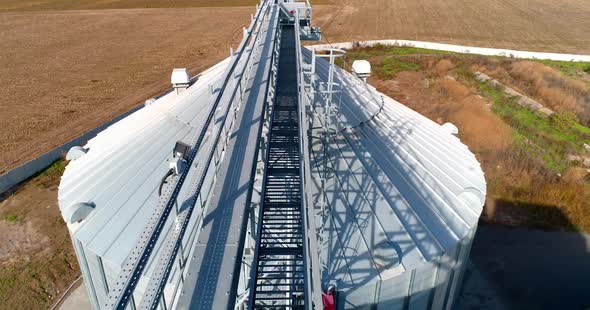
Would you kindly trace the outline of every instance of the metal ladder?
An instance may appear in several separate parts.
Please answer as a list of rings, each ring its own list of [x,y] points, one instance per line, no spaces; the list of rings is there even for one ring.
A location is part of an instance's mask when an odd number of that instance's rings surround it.
[[[296,62],[295,35],[293,26],[284,25],[282,30],[278,72],[276,100],[273,106],[268,153],[263,186],[263,201],[260,217],[261,227],[258,245],[256,269],[252,304],[255,309],[304,309],[305,282],[304,231],[302,227],[302,202],[300,160],[299,149],[300,145],[299,136],[297,74]]]

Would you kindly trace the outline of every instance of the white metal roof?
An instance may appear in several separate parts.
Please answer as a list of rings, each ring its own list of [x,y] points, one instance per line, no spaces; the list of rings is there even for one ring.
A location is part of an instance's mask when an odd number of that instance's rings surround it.
[[[461,141],[438,124],[379,92],[348,72],[336,69],[336,83],[341,83],[342,95],[334,100],[340,107],[337,117],[340,124],[338,133],[331,136],[328,145],[328,156],[324,157],[321,143],[317,138],[312,141],[314,158],[318,162],[327,158],[335,176],[328,179],[326,192],[330,212],[324,227],[326,233],[322,253],[330,268],[323,281],[338,283],[340,289],[388,278],[418,267],[425,262],[434,260],[454,247],[476,227],[485,198],[486,184],[480,165],[474,155]],[[328,69],[326,61],[318,61],[316,71],[322,80],[327,81]],[[305,52],[308,64],[310,54]],[[319,168],[314,173],[319,177]]]
[[[185,91],[178,94],[171,92],[106,129],[88,142],[84,147],[89,149],[86,154],[68,164],[60,184],[58,197],[61,210],[80,202],[92,202],[97,206],[81,223],[67,224],[73,237],[81,242],[89,249],[101,257],[104,263],[117,270],[128,255],[158,201],[158,188],[162,178],[169,169],[168,161],[172,155],[172,150],[176,141],[188,141],[196,132],[197,125],[202,121],[206,113],[205,107],[210,103],[211,89],[214,90],[228,63],[228,58],[200,75],[197,81]]]
[[[328,238],[322,251],[329,263],[328,278],[342,280],[343,287],[394,276],[436,258],[455,245],[475,227],[481,212],[486,189],[483,173],[476,158],[460,140],[434,122],[379,92],[343,70],[336,70],[336,81],[341,84],[342,96],[338,99],[340,132],[330,138],[328,155],[336,176],[328,181],[327,195],[331,209],[325,228]],[[131,250],[158,200],[158,185],[166,172],[174,144],[177,140],[188,141],[202,118],[211,97],[209,85],[216,85],[227,65],[227,59],[202,74],[196,83],[180,94],[170,93],[105,130],[85,145],[89,152],[68,164],[59,188],[59,203],[62,210],[76,203],[92,202],[97,206],[82,223],[68,224],[74,238],[101,257],[107,266],[117,270]],[[328,71],[325,61],[319,61],[317,71],[321,79],[326,80]],[[317,141],[312,140],[314,160],[322,156]],[[305,56],[309,59],[310,53],[305,50]]]

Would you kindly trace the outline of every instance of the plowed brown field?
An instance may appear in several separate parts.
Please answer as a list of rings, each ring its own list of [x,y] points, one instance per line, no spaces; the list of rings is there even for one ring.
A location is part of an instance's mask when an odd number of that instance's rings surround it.
[[[235,46],[241,36],[241,26],[246,24],[253,6],[213,8],[202,7],[208,5],[221,6],[244,5],[256,2],[248,0],[230,0],[214,2],[207,0],[131,0],[70,1],[60,0],[5,0],[0,5],[0,35],[0,167],[1,173],[51,149],[133,107],[167,87],[169,74],[173,67],[187,66],[197,73],[227,56],[230,45]],[[448,0],[342,0],[315,1],[315,24],[321,26],[325,37],[332,42],[377,39],[409,39],[517,49],[590,54],[590,9],[585,0],[550,1],[546,0],[482,0],[470,1]],[[174,6],[194,8],[171,9],[142,7],[170,7]]]
[[[417,40],[478,46],[567,53],[577,53],[590,54],[590,3],[586,0],[562,0],[558,1],[544,0],[403,0],[328,0],[335,5],[314,7],[315,23],[320,25],[326,38],[333,42],[379,39],[398,39]]]
[[[171,70],[175,67],[187,67],[198,73],[229,55],[229,48],[242,38],[242,26],[248,23],[252,7],[234,8],[144,9],[42,12],[38,13],[0,13],[0,114],[0,173],[67,141],[127,110],[168,87]]]

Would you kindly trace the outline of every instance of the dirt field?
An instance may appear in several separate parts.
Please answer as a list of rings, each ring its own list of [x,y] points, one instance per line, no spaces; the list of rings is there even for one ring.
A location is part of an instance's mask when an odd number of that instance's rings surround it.
[[[2,0],[0,3],[0,11],[34,11],[57,10],[79,10],[102,9],[117,9],[140,8],[177,8],[200,7],[224,7],[247,6],[253,6],[259,1],[255,0],[221,0],[217,1],[213,0],[78,0],[74,1],[70,0]]]
[[[64,162],[58,162],[29,182],[21,186],[10,196],[0,197],[0,234],[3,238],[0,247],[0,308],[7,309],[48,309],[68,286],[79,275],[79,270],[68,232],[59,210],[56,199],[59,180],[63,172]]]
[[[116,116],[168,87],[170,71],[175,67],[189,67],[194,72],[202,71],[227,56],[231,45],[236,45],[242,37],[241,27],[248,23],[252,7],[236,8],[144,9],[49,12],[33,13],[0,13],[0,128],[0,173],[50,149]]]
[[[0,127],[0,174],[36,156],[129,109],[167,87],[170,70],[176,66],[188,66],[195,72],[205,69],[226,56],[231,43],[236,44],[241,36],[241,27],[253,11],[253,7],[202,8],[209,5],[218,6],[251,5],[251,0],[212,1],[208,0],[131,0],[70,1],[60,0],[8,0],[0,2],[0,84]],[[336,6],[332,0],[314,1],[315,24],[322,26],[324,37],[331,41],[344,41],[386,38],[413,39],[486,46],[575,53],[590,53],[590,13],[590,8],[581,0],[569,0],[558,4],[549,0],[517,1],[431,1],[347,0]],[[200,8],[169,9],[79,10],[87,9],[159,7],[196,7]]]
[[[326,38],[332,42],[377,39],[401,39],[431,41],[489,47],[521,49],[526,50],[590,54],[590,7],[588,0],[565,0],[561,1],[543,0],[480,0],[474,1],[452,0],[405,0],[401,1],[383,0],[331,0],[335,5],[327,7],[321,6],[314,7],[315,23],[321,26]]]

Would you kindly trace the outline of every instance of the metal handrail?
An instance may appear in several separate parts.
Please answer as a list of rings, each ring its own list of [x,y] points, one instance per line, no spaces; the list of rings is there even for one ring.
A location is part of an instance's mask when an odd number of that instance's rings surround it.
[[[273,91],[276,92],[277,77],[280,51],[282,29],[277,21],[281,18],[277,18],[275,40],[271,70],[271,79],[269,91]],[[255,292],[256,276],[257,268],[255,267],[258,262],[257,255],[255,254],[251,265],[253,266],[250,271],[249,278],[250,280],[247,301],[251,303],[253,302]],[[269,125],[267,136],[270,137],[272,130],[272,125],[271,125],[274,112],[273,103],[276,99],[276,94],[269,98],[268,107],[268,114],[267,114]],[[264,199],[262,196],[258,208],[259,209],[257,226],[255,232],[253,232],[253,236],[257,239],[261,236],[262,226],[261,211],[264,206]],[[268,144],[265,151],[262,155],[263,162],[268,162],[270,148]],[[266,176],[265,172],[261,181],[262,185],[261,193],[265,193]],[[255,249],[259,249],[257,245]],[[266,141],[269,143],[270,139]]]
[[[296,59],[298,90],[299,109],[298,114],[300,127],[299,134],[300,147],[299,148],[300,157],[301,191],[304,196],[302,202],[304,233],[304,241],[303,246],[306,259],[304,260],[307,281],[306,284],[305,304],[307,309],[323,309],[323,305],[321,297],[322,292],[320,279],[319,258],[318,254],[315,221],[315,214],[313,214],[314,204],[311,195],[311,170],[306,164],[310,158],[309,153],[308,126],[306,114],[306,102],[303,89],[303,85],[302,54],[300,38],[299,16],[299,12],[295,12]]]

